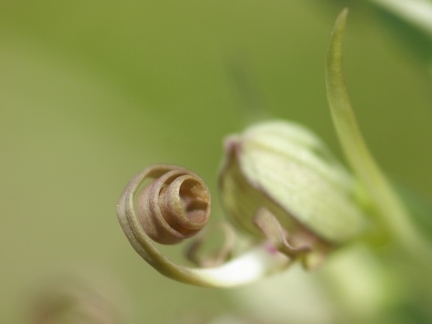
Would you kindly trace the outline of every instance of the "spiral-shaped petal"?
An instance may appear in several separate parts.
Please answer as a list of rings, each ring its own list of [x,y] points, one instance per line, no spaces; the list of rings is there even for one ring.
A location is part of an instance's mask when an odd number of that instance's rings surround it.
[[[202,180],[194,173],[190,171],[179,167],[162,165],[151,168],[148,173],[146,178],[156,176],[142,191],[138,196],[137,201],[138,210],[137,211],[139,219],[146,233],[155,241],[162,244],[174,244],[194,235],[205,226],[209,218],[210,212],[210,197],[208,189]]]
[[[132,178],[121,196],[117,206],[117,213],[120,224],[126,236],[133,247],[140,256],[160,273],[175,280],[199,286],[214,287],[223,287],[234,286],[250,282],[274,272],[286,268],[290,263],[290,259],[279,253],[274,253],[264,244],[258,246],[231,259],[227,262],[210,268],[184,266],[173,261],[163,254],[154,243],[173,244],[193,235],[205,226],[209,218],[210,208],[210,196],[207,188],[203,181],[194,173],[179,166],[159,164],[147,168]]]

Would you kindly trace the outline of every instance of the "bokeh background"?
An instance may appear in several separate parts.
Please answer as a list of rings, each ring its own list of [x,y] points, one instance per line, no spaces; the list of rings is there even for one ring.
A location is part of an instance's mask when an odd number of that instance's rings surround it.
[[[213,194],[213,223],[223,218],[218,205],[217,172],[223,155],[222,142],[226,135],[240,130],[251,120],[263,115],[297,121],[313,129],[340,155],[325,96],[324,61],[331,26],[340,10],[348,4],[350,12],[345,45],[345,70],[352,101],[366,140],[382,166],[392,178],[432,201],[432,149],[430,144],[432,113],[431,70],[423,51],[419,56],[389,28],[383,13],[365,1],[254,1],[140,0],[105,1],[0,1],[0,323],[30,323],[44,288],[62,276],[84,276],[121,314],[123,323],[255,323],[327,323],[335,321],[332,313],[338,306],[320,290],[315,292],[319,274],[305,275],[298,269],[251,286],[225,290],[205,289],[187,286],[164,278],[151,268],[133,251],[118,224],[115,212],[116,203],[129,178],[151,163],[178,163],[201,175]]]

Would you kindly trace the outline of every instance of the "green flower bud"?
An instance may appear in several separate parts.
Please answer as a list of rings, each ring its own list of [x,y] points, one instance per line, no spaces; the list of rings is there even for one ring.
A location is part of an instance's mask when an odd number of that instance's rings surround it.
[[[272,121],[255,125],[247,129],[241,134],[228,137],[226,141],[226,159],[220,174],[220,188],[222,203],[229,218],[239,227],[253,235],[262,237],[262,233],[254,223],[254,217],[263,207],[275,216],[283,229],[288,232],[288,240],[300,245],[305,244],[313,249],[317,246],[316,242],[330,246],[336,246],[351,240],[364,232],[368,224],[367,218],[356,198],[357,185],[355,180],[335,158],[321,140],[313,133],[301,125],[284,121]]]

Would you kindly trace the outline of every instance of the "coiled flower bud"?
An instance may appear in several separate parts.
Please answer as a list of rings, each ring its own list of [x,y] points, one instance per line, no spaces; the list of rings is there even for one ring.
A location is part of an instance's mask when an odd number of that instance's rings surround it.
[[[144,229],[149,236],[155,241],[162,244],[174,244],[194,235],[204,227],[208,220],[210,212],[210,196],[207,188],[204,182],[194,173],[190,171],[179,167],[167,165],[159,165],[148,168],[143,180],[150,178],[154,178],[142,191],[138,196],[137,200],[138,208],[138,216]]]
[[[160,164],[148,167],[134,177],[129,183],[122,195],[117,206],[117,212],[120,224],[128,240],[140,256],[162,274],[173,279],[183,282],[201,286],[232,286],[252,281],[287,265],[289,260],[285,257],[268,250],[266,245],[260,245],[222,264],[216,262],[214,267],[190,267],[181,265],[171,260],[160,251],[155,243],[170,244],[177,243],[199,232],[207,223],[210,210],[210,196],[207,188],[202,180],[194,173],[179,166]],[[200,236],[191,246],[188,253],[192,262],[196,261],[195,253],[204,238]],[[227,243],[219,255],[230,257],[231,253],[225,249],[230,248],[232,239],[231,235],[227,235]]]

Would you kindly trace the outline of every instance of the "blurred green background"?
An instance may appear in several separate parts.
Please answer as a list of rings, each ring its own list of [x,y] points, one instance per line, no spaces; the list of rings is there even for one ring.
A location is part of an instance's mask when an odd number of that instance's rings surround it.
[[[133,251],[118,224],[115,212],[116,203],[127,181],[136,173],[151,163],[173,163],[183,165],[202,176],[213,194],[213,222],[221,218],[217,190],[217,172],[222,156],[222,140],[227,134],[241,130],[259,106],[268,116],[299,121],[315,130],[340,155],[325,96],[324,61],[330,30],[336,15],[347,4],[350,10],[345,47],[345,70],[352,101],[365,137],[376,157],[390,176],[432,200],[432,151],[431,144],[432,98],[430,74],[423,62],[397,42],[384,26],[376,10],[362,2],[310,0],[304,1],[197,1],[193,0],[149,1],[0,1],[0,211],[1,215],[0,238],[0,323],[28,323],[39,290],[55,274],[76,269],[81,273],[90,267],[94,276],[110,278],[101,287],[114,286],[110,293],[131,323],[187,323],[228,322],[228,315],[284,324],[291,305],[297,304],[291,323],[315,323],[317,319],[306,306],[317,299],[316,314],[327,314],[334,305],[326,309],[327,297],[310,297],[290,279],[290,272],[256,285],[228,290],[201,289],[174,282],[159,275]],[[271,316],[262,313],[264,295],[267,301],[275,299]],[[252,92],[242,92],[236,73],[251,87]],[[301,279],[309,286],[315,275]],[[294,269],[292,276],[304,274]]]

